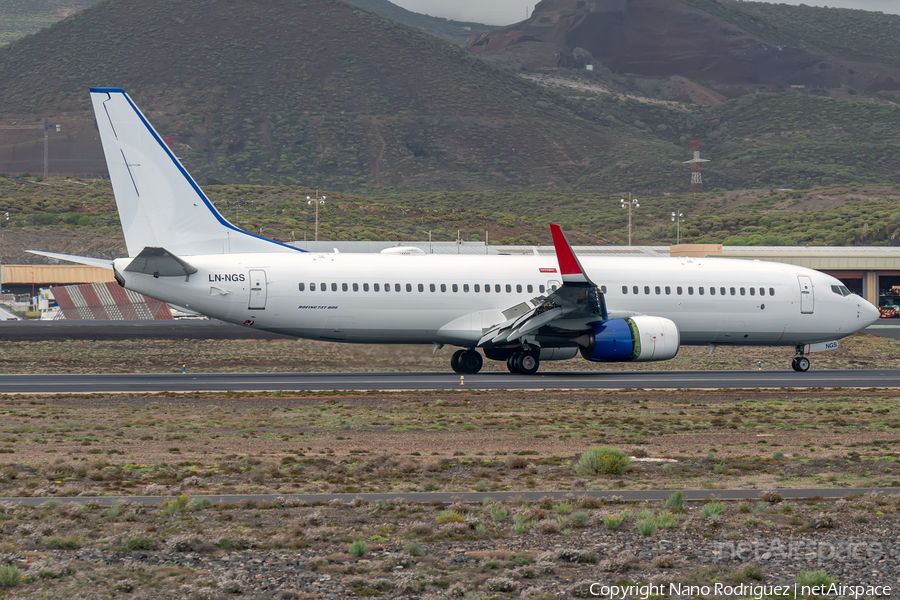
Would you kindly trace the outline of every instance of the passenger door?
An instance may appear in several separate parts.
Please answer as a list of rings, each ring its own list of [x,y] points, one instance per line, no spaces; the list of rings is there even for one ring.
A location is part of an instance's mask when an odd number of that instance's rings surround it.
[[[798,276],[801,298],[801,314],[813,314],[815,305],[814,290],[810,276]]]
[[[250,295],[248,308],[252,310],[261,310],[266,308],[267,290],[267,285],[266,272],[263,270],[249,270],[250,280]]]

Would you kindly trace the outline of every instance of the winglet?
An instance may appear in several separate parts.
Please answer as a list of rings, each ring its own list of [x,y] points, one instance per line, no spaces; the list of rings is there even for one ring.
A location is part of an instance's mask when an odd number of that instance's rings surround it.
[[[551,224],[551,231],[558,262],[564,285],[581,286],[589,286],[596,287],[586,274],[572,248],[561,229],[559,225]]]

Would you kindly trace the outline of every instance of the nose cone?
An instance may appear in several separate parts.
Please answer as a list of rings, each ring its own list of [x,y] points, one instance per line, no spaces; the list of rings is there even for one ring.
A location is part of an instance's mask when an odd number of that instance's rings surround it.
[[[862,298],[858,298],[858,312],[859,330],[863,329],[877,322],[880,317],[880,312],[878,308]]]

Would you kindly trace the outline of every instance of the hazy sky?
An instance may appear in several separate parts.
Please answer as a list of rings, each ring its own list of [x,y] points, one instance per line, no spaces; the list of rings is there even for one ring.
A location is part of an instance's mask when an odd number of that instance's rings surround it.
[[[480,22],[492,25],[505,25],[524,20],[532,10],[538,0],[391,0],[396,4],[415,12],[464,21]],[[783,3],[796,5],[801,4],[846,8],[854,8],[900,14],[900,1],[896,0],[782,0]]]

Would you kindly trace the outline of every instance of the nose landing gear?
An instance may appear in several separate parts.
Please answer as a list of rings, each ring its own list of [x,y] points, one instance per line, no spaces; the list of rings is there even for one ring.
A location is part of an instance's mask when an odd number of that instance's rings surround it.
[[[797,350],[798,354],[793,358],[791,363],[792,369],[798,372],[805,372],[809,370],[810,366],[810,362],[808,358],[803,354],[802,347],[798,347]]]

